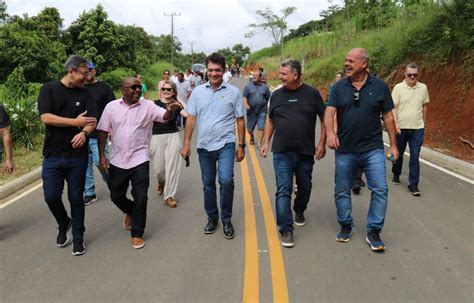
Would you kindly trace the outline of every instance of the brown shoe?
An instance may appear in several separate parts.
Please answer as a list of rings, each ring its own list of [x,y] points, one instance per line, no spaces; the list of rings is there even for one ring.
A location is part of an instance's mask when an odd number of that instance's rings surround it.
[[[144,247],[145,246],[145,242],[143,238],[140,238],[136,237],[131,239],[132,247],[136,249],[140,249]]]
[[[157,189],[157,191],[159,195],[163,194],[164,188],[164,182],[158,182]]]
[[[175,200],[173,199],[175,198],[170,197],[168,198],[167,198],[165,202],[169,207],[173,208],[177,207],[177,204]]]
[[[126,215],[123,222],[123,227],[126,229],[130,230],[132,227],[132,219],[131,215],[127,214]]]

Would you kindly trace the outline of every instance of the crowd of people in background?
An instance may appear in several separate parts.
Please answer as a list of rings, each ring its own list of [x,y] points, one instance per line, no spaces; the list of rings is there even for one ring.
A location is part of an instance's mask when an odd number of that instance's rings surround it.
[[[305,212],[312,192],[312,175],[314,164],[326,156],[326,146],[335,152],[334,198],[340,230],[335,237],[338,242],[346,243],[351,239],[353,226],[351,192],[358,195],[365,184],[361,177],[364,173],[371,194],[366,227],[365,239],[373,251],[384,251],[386,247],[380,236],[384,224],[388,202],[388,188],[386,172],[386,157],[392,162],[392,184],[400,184],[404,152],[408,143],[410,150],[408,189],[414,197],[422,194],[419,188],[420,172],[419,157],[424,135],[429,97],[426,85],[418,81],[419,67],[414,63],[407,64],[404,74],[405,79],[394,87],[392,93],[382,80],[369,72],[369,53],[361,47],[349,50],[344,60],[344,71],[337,71],[335,82],[330,84],[325,101],[317,89],[303,82],[303,70],[299,61],[291,58],[282,61],[279,70],[280,85],[272,91],[267,83],[266,73],[263,68],[250,71],[249,80],[242,92],[232,84],[232,79],[242,75],[244,69],[235,63],[229,67],[221,54],[213,53],[206,58],[205,71],[194,67],[183,72],[164,70],[157,84],[158,96],[156,100],[149,100],[149,91],[140,74],[124,78],[120,84],[121,97],[117,98],[107,84],[96,79],[96,65],[77,54],[70,56],[65,63],[63,78],[43,84],[38,99],[38,109],[45,128],[42,172],[44,199],[58,225],[56,245],[61,248],[73,242],[73,255],[85,254],[84,227],[85,206],[98,200],[95,190],[94,166],[99,169],[103,181],[110,191],[110,199],[124,215],[122,226],[130,231],[132,247],[138,249],[144,247],[150,168],[156,182],[156,190],[168,207],[178,207],[176,198],[183,158],[189,166],[191,142],[195,127],[197,131],[197,152],[203,185],[203,203],[207,218],[204,234],[213,234],[222,221],[224,238],[233,239],[235,234],[232,218],[234,194],[234,164],[245,159],[246,135],[252,148],[256,147],[264,159],[271,150],[276,182],[275,205],[277,223],[283,247],[294,247],[294,226],[304,226],[306,222]],[[4,171],[10,175],[14,170],[9,118],[4,108],[0,105],[0,135],[3,139]],[[69,215],[61,199],[65,181],[71,211]],[[383,127],[389,134],[389,154],[385,154],[382,133]],[[320,133],[316,136],[317,117],[320,121]],[[219,204],[217,200],[216,177],[219,184]],[[130,184],[132,200],[126,195]]]

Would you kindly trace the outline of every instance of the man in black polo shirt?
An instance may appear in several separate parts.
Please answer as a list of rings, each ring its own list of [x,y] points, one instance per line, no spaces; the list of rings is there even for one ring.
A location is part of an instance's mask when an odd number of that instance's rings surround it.
[[[281,236],[281,244],[285,247],[294,247],[293,232],[293,218],[291,210],[291,200],[293,175],[295,176],[298,189],[294,203],[295,218],[294,222],[298,226],[303,226],[305,222],[304,212],[310,197],[312,185],[311,180],[315,156],[318,161],[325,156],[326,133],[322,121],[324,115],[325,107],[323,100],[318,90],[301,82],[301,64],[295,59],[291,58],[282,62],[279,73],[279,77],[282,82],[282,88],[274,91],[271,98],[268,116],[265,124],[263,144],[260,150],[260,154],[265,157],[269,146],[270,139],[275,132],[272,149],[273,155],[273,162],[276,178],[277,187],[276,198],[276,210],[277,222]],[[321,118],[321,136],[316,148],[315,131],[317,116]]]
[[[398,160],[398,151],[396,143],[396,131],[394,119],[391,111],[394,107],[390,92],[386,84],[381,80],[371,75],[367,71],[369,58],[366,49],[356,48],[349,51],[345,59],[345,70],[347,77],[335,83],[330,93],[330,97],[327,106],[324,121],[326,127],[328,147],[335,150],[336,165],[335,178],[335,200],[337,211],[337,219],[342,229],[335,238],[340,242],[348,242],[352,233],[353,220],[351,216],[352,205],[351,200],[351,189],[357,169],[361,167],[366,176],[368,187],[372,191],[367,220],[367,233],[366,240],[373,251],[385,251],[385,245],[379,234],[383,227],[387,206],[388,192],[384,151],[380,118],[382,113],[390,138],[390,153],[394,156],[394,160]],[[337,112],[338,131],[336,136],[334,130],[334,118]]]
[[[68,233],[72,226],[73,246],[73,255],[81,255],[85,253],[85,247],[83,242],[84,226],[84,209],[83,194],[85,177],[88,160],[88,150],[87,137],[96,127],[96,107],[89,91],[83,88],[85,79],[89,72],[87,60],[80,56],[72,55],[66,60],[63,78],[59,81],[53,81],[43,85],[38,98],[38,107],[42,123],[46,125],[46,130],[43,151],[44,158],[42,168],[43,187],[45,200],[58,225],[57,247],[65,247],[70,241]],[[71,211],[70,219],[62,201],[62,194],[65,180],[68,185],[68,195]]]
[[[96,67],[93,62],[89,62],[88,65],[89,69],[89,73],[86,78],[85,83],[85,87],[91,94],[97,110],[97,121],[99,121],[105,107],[110,101],[115,100],[115,96],[111,88],[105,83],[96,79]],[[94,173],[93,169],[94,165],[99,168],[98,134],[95,129],[89,136],[88,145],[89,150],[88,161],[84,191],[84,204],[88,205],[98,200],[95,191]],[[102,176],[104,182],[108,183],[109,179],[108,175],[101,170],[99,170]],[[107,146],[105,152],[108,158],[108,151]]]

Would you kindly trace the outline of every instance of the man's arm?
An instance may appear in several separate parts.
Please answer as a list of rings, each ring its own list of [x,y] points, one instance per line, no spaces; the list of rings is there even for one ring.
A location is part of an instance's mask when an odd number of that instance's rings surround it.
[[[188,113],[188,115],[186,119],[185,130],[184,144],[181,150],[181,155],[184,159],[185,157],[190,155],[190,144],[194,127],[196,118],[197,117]]]
[[[4,171],[9,174],[11,174],[14,170],[13,156],[12,147],[13,145],[10,131],[9,126],[6,126],[8,127],[0,128],[0,136],[2,136],[3,140],[4,148],[5,152],[5,156]]]
[[[388,112],[383,113],[383,118],[389,135],[390,141],[390,145],[389,149],[394,158],[394,162],[398,161],[399,154],[399,150],[398,152],[396,137],[397,133],[394,119],[392,111],[388,111]]]
[[[261,156],[266,157],[267,156],[267,152],[269,148],[269,143],[273,134],[274,130],[274,123],[273,119],[269,116],[267,116],[265,123],[263,141],[263,143],[260,149],[260,154]]]
[[[318,144],[316,148],[316,159],[319,160],[325,157],[326,153],[326,144],[327,138],[326,131],[323,120],[321,118],[321,128],[320,139]]]
[[[334,131],[334,118],[336,114],[337,110],[336,107],[331,106],[327,106],[325,112],[324,118],[324,122],[325,130],[327,135],[327,139],[326,137],[328,147],[332,149],[338,149],[339,145],[339,140],[335,132]]]
[[[87,126],[94,126],[95,128],[96,118],[94,117],[90,117],[84,116],[87,114],[87,110],[76,117],[77,118],[67,118],[56,115],[49,113],[45,113],[40,115],[41,121],[44,125],[49,125],[59,127],[77,127],[79,128]]]
[[[249,106],[247,97],[243,96],[242,99],[243,97],[243,103],[246,110],[247,111],[251,110],[250,109],[250,104]]]
[[[425,104],[427,103],[423,104],[422,111],[422,116],[424,124],[425,129],[426,128],[427,116],[427,104]]]
[[[238,117],[240,118],[236,118],[237,129],[238,135],[238,139],[239,145],[244,144],[245,144],[245,122],[244,117]],[[242,161],[245,157],[245,149],[239,146],[236,150],[236,162],[238,162]]]
[[[99,161],[99,168],[104,172],[108,174],[108,163],[107,159],[105,155],[105,150],[107,142],[108,134],[107,132],[100,130],[98,132],[99,138],[98,136],[98,141]]]

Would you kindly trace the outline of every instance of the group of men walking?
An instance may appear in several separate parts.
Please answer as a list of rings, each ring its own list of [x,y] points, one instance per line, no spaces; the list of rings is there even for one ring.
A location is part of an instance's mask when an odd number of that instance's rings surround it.
[[[419,174],[418,154],[423,138],[422,123],[411,124],[413,119],[419,119],[421,115],[404,112],[421,106],[422,120],[426,119],[426,105],[429,100],[425,85],[416,82],[418,67],[414,65],[407,67],[406,80],[395,88],[392,95],[384,82],[368,73],[369,56],[366,50],[357,48],[349,51],[345,59],[345,77],[333,85],[326,105],[318,90],[302,82],[302,67],[296,59],[287,59],[282,62],[279,71],[282,87],[271,93],[258,70],[241,95],[238,88],[223,80],[226,67],[225,58],[216,52],[206,58],[208,82],[195,86],[193,91],[187,86],[181,90],[178,85],[185,81],[184,74],[176,73],[177,83],[169,79],[170,71],[159,84],[160,100],[153,102],[144,98],[141,79],[127,77],[121,81],[122,98],[116,99],[107,85],[95,80],[95,66],[84,58],[74,55],[66,61],[63,79],[43,84],[38,100],[41,121],[46,125],[42,176],[45,200],[58,224],[57,246],[64,247],[69,243],[68,231],[72,228],[74,256],[85,253],[84,236],[84,206],[96,199],[92,168],[97,165],[109,189],[112,202],[124,213],[123,227],[131,230],[131,245],[138,249],[144,246],[150,165],[164,168],[155,170],[158,180],[158,191],[163,190],[168,180],[176,185],[178,176],[171,172],[179,168],[181,162],[168,159],[178,153],[187,160],[190,156],[193,131],[197,128],[197,153],[200,164],[207,223],[204,227],[204,234],[213,234],[217,229],[221,220],[225,239],[232,239],[235,235],[232,219],[234,191],[234,162],[241,162],[245,156],[245,134],[249,134],[251,144],[256,144],[262,157],[267,157],[272,137],[273,164],[276,180],[276,217],[283,247],[294,247],[293,225],[302,226],[307,222],[304,214],[311,196],[313,164],[326,155],[326,145],[335,151],[335,200],[340,231],[335,238],[340,242],[348,242],[352,234],[353,220],[351,216],[351,187],[358,167],[365,173],[371,194],[367,225],[366,240],[374,251],[385,250],[385,245],[380,238],[387,208],[388,192],[382,134],[381,115],[391,139],[389,150],[393,157],[393,181],[398,183],[401,170],[399,152],[404,150],[406,142],[410,142],[410,191],[418,190]],[[65,179],[68,184],[68,197],[71,207],[71,218],[67,213],[61,199]],[[180,115],[186,118],[182,148],[175,121]],[[174,186],[165,197],[168,206],[176,207]],[[321,124],[319,140],[316,145],[316,126],[318,116]],[[293,206],[294,216],[291,207],[294,182],[298,187]],[[216,177],[219,182],[219,207],[217,201]],[[113,142],[109,157],[107,148],[109,138]],[[160,143],[150,145],[150,138],[161,135],[155,141]],[[129,183],[133,200],[126,197]],[[398,123],[393,115],[394,101],[397,111]],[[165,175],[167,181],[160,181],[160,174]],[[173,151],[163,157],[166,148]],[[184,96],[187,102],[180,102],[180,96]],[[154,157],[158,150],[161,154],[160,158]],[[253,137],[257,126],[257,140]],[[177,162],[168,166],[165,162]]]

